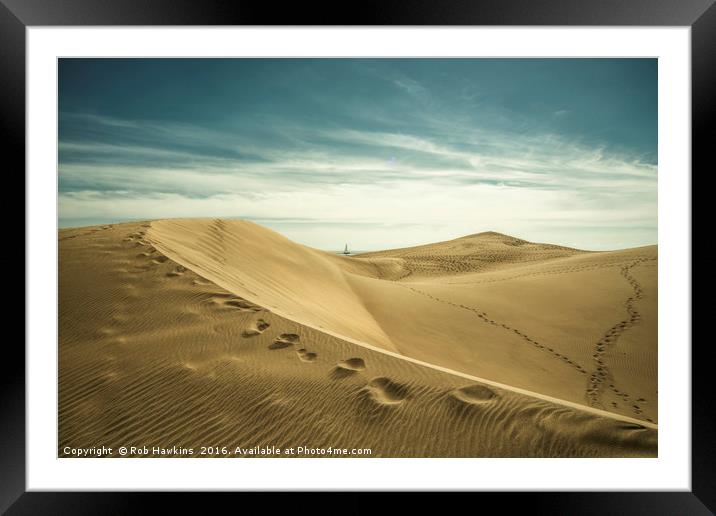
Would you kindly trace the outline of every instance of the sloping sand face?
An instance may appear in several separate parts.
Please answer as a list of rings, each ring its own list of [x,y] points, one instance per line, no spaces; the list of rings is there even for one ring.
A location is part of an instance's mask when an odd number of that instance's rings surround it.
[[[499,255],[502,235],[476,235],[480,252],[491,245],[502,261],[492,259],[471,270],[454,271],[454,257],[444,266],[445,244],[436,244],[435,259],[422,251],[418,261],[405,254],[345,258],[303,247],[254,224],[235,221],[193,220],[111,225],[59,231],[59,456],[66,447],[147,446],[150,456],[186,456],[152,451],[152,447],[192,448],[198,457],[202,446],[237,447],[371,448],[371,457],[603,457],[656,456],[657,445],[656,414],[656,396],[645,397],[655,376],[655,275],[656,249],[650,248],[613,253],[586,253],[554,247],[546,259],[532,260],[522,254]],[[642,413],[624,408],[624,394]],[[226,456],[211,449],[208,456]],[[579,391],[565,397],[570,386]]]

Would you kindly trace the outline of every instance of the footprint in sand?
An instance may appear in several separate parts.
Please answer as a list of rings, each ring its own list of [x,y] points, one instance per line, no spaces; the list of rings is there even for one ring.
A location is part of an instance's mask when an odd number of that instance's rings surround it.
[[[304,362],[315,362],[317,359],[317,353],[313,352],[309,352],[304,348],[302,348],[297,350],[297,354],[300,360]]]
[[[366,366],[364,361],[362,358],[354,357],[338,362],[331,372],[331,377],[334,379],[339,379],[354,375],[360,371],[365,370]]]
[[[261,312],[263,309],[247,300],[230,293],[213,293],[207,299],[208,303],[222,307],[243,312]]]
[[[477,384],[464,387],[454,390],[450,393],[451,397],[463,403],[472,405],[488,403],[499,397],[495,391],[486,386]]]
[[[274,350],[278,349],[282,349],[290,347],[300,341],[300,336],[296,334],[284,333],[279,336],[273,343],[268,346],[268,348]]]
[[[225,306],[238,309],[242,311],[252,311],[256,312],[261,310],[261,308],[246,300],[241,298],[233,298],[235,299],[230,299],[224,302]]]
[[[366,367],[364,360],[360,358],[351,358],[341,361],[336,366],[347,370],[358,371],[364,370]]]
[[[242,333],[242,337],[249,337],[258,335],[262,333],[271,325],[263,319],[258,319],[256,322],[254,327],[246,329]]]
[[[366,389],[373,401],[385,405],[396,405],[401,403],[409,396],[410,390],[406,385],[399,383],[387,377],[375,377],[366,385]]]
[[[166,276],[171,277],[182,276],[187,269],[179,264],[174,270],[167,273]]]

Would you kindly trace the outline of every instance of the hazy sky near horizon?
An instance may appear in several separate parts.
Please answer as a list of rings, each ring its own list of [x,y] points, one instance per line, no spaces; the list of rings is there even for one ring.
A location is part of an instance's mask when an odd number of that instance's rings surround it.
[[[294,240],[317,248],[370,250],[421,244],[492,230],[535,241],[549,242],[589,249],[612,249],[657,243],[657,59],[59,59],[59,223],[61,227],[172,217],[247,218],[276,230]]]

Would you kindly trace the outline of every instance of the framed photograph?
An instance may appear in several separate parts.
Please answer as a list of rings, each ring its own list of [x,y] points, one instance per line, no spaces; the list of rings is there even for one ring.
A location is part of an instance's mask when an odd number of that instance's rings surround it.
[[[274,13],[267,6],[122,2],[99,9],[90,2],[3,2],[0,7],[4,138],[26,176],[26,349],[10,361],[4,397],[3,509],[12,514],[47,512],[128,512],[144,503],[135,495],[92,491],[530,491],[506,504],[527,504],[539,513],[600,513],[709,514],[714,509],[712,431],[706,382],[708,362],[691,339],[691,160],[705,154],[707,118],[713,108],[716,9],[710,1],[602,4],[502,2],[370,5],[353,19],[319,7]]]

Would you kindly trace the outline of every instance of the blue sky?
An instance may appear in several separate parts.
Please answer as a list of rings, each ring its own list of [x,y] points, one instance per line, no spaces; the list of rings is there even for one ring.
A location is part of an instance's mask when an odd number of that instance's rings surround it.
[[[296,241],[324,249],[339,249],[347,241],[352,248],[365,250],[414,245],[493,229],[534,241],[545,241],[591,249],[611,249],[651,244],[657,242],[657,60],[651,59],[60,59],[59,72],[59,222],[61,227],[168,217],[217,217],[250,219],[277,230]]]

